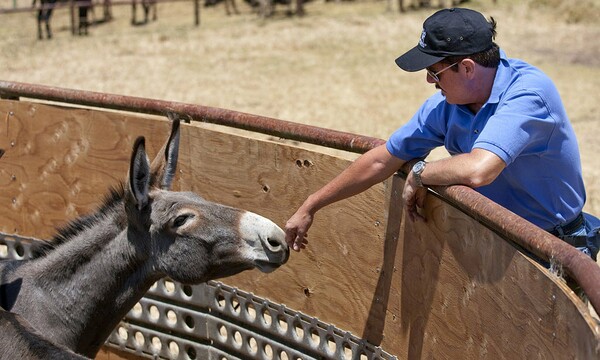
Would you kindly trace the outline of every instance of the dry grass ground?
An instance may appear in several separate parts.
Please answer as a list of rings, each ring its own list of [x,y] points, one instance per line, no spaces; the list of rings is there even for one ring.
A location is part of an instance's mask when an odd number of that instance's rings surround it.
[[[130,7],[113,7],[114,20],[91,28],[89,37],[71,36],[68,9],[56,10],[52,22],[56,36],[50,41],[38,41],[36,37],[36,21],[33,13],[0,15],[0,79],[185,102],[219,107],[383,138],[405,122],[434,88],[426,83],[424,73],[403,73],[394,64],[395,57],[415,44],[419,37],[422,22],[434,10],[428,9],[400,14],[385,1],[365,0],[350,2],[327,2],[315,0],[306,5],[307,16],[303,18],[287,17],[280,8],[272,19],[260,20],[244,2],[237,0],[243,14],[226,17],[223,5],[201,9],[201,27],[193,26],[193,6],[191,2],[159,4],[158,21],[136,27],[130,26]],[[515,0],[471,1],[467,5],[495,18],[499,23],[497,41],[510,56],[524,59],[540,67],[555,80],[576,130],[580,144],[588,195],[587,211],[600,215],[600,143],[596,137],[600,107],[597,93],[600,89],[600,25],[597,20],[600,12],[600,1]],[[0,0],[0,7],[29,6],[30,0]]]

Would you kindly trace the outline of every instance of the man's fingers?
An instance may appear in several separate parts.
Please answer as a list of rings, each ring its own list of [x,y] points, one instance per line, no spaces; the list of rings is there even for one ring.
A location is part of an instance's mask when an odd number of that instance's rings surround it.
[[[291,243],[288,242],[288,245],[295,251],[300,251],[300,250],[305,248],[308,241],[306,238],[306,234],[301,232],[297,231]]]
[[[294,243],[293,249],[296,251],[300,251],[301,249],[305,249],[307,244],[308,244],[308,240],[304,237],[300,238],[297,237],[295,242]]]
[[[424,198],[419,197],[415,198],[413,197],[406,201],[406,211],[411,221],[421,221],[426,222],[426,218],[419,212],[420,207],[422,209],[424,205]]]
[[[285,233],[286,233],[285,240],[288,245],[288,246],[293,247],[296,237],[296,232],[292,229],[286,228]]]

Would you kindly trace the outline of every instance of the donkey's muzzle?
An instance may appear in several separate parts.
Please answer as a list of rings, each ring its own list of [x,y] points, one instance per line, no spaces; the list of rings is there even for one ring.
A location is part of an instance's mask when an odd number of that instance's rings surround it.
[[[285,239],[285,233],[282,229],[269,219],[247,211],[242,217],[240,224],[240,230],[246,238],[255,237],[256,241],[248,241],[247,243],[251,248],[254,266],[264,272],[271,272],[288,261],[290,251]]]

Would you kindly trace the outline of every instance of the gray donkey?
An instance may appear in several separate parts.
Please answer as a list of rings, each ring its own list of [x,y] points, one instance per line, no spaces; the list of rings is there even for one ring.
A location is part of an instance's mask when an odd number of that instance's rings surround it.
[[[0,359],[12,359],[45,360],[51,359],[70,360],[88,359],[75,353],[63,346],[56,345],[37,332],[28,322],[23,319],[20,315],[0,309]]]
[[[256,268],[264,272],[271,272],[289,260],[289,250],[284,239],[284,232],[271,221],[256,214],[210,202],[193,193],[169,191],[176,171],[180,133],[179,121],[174,119],[170,137],[155,160],[150,164],[146,154],[144,137],[139,137],[135,142],[126,184],[113,188],[97,212],[77,219],[59,232],[52,241],[46,242],[34,251],[30,260],[0,262],[0,304],[4,311],[0,312],[0,344],[6,344],[8,335],[24,338],[20,346],[13,345],[1,348],[2,358],[22,358],[35,349],[39,349],[37,356],[42,358],[57,351],[64,351],[64,358],[78,358],[69,351],[93,358],[117,324],[155,282],[164,276],[185,284],[195,284]]]

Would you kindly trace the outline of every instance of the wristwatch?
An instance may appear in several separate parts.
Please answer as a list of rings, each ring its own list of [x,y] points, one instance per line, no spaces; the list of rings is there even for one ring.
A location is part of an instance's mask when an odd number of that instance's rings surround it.
[[[412,166],[412,171],[416,182],[419,187],[423,187],[424,186],[422,180],[421,175],[425,169],[426,163],[425,161],[420,161],[416,163],[415,163],[413,167]]]

